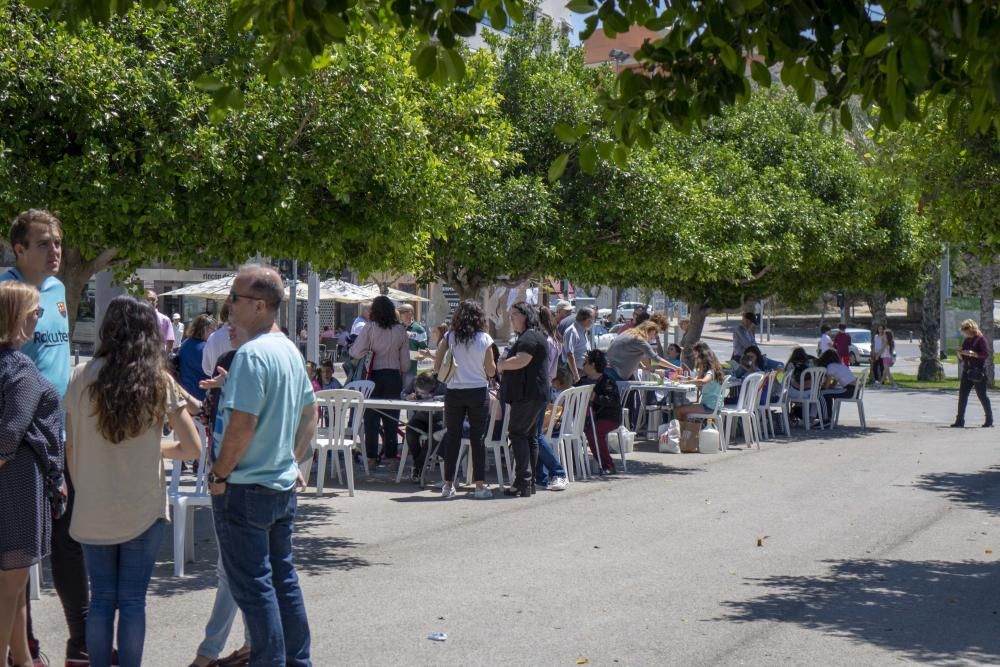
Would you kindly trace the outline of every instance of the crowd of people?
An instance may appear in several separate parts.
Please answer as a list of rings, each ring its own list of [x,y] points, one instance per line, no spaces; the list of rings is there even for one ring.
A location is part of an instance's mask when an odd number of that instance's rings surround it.
[[[217,595],[192,667],[234,667],[240,664],[311,666],[309,624],[290,550],[301,464],[310,459],[317,422],[328,417],[319,408],[315,392],[342,387],[331,360],[310,366],[276,323],[284,289],[280,276],[270,267],[248,265],[239,270],[218,320],[204,313],[185,326],[157,311],[158,295],[118,296],[108,305],[93,358],[71,369],[65,289],[56,277],[61,261],[62,225],[51,213],[32,209],[16,217],[9,232],[16,266],[0,277],[0,491],[8,510],[0,515],[0,655],[15,667],[45,665],[32,627],[28,591],[29,570],[47,556],[67,624],[66,667],[141,666],[146,627],[145,597],[168,520],[164,460],[199,460],[205,436],[209,466],[207,480],[219,550]],[[441,499],[456,498],[458,460],[464,439],[468,443],[474,499],[493,498],[486,476],[486,437],[494,420],[506,416],[515,476],[504,494],[527,499],[539,489],[566,490],[567,470],[546,438],[547,424],[559,418],[552,407],[557,390],[592,384],[586,441],[603,474],[616,472],[606,437],[623,423],[621,383],[651,372],[683,377],[699,389],[696,402],[670,405],[682,422],[694,413],[716,411],[726,400],[724,378],[777,370],[790,374],[790,392],[801,398],[809,390],[807,368],[825,367],[827,403],[854,390],[848,329],[822,330],[816,357],[797,347],[785,364],[767,358],[756,343],[754,313],[745,313],[735,333],[728,369],[705,341],[663,344],[670,319],[638,307],[605,352],[594,348],[588,334],[597,318],[595,311],[560,301],[551,308],[519,301],[509,306],[513,337],[503,351],[490,334],[484,307],[474,300],[459,303],[449,322],[429,330],[415,320],[413,308],[380,296],[365,306],[342,338],[327,328],[322,337],[343,347],[373,385],[373,398],[444,399],[441,422],[418,412],[403,431],[418,477],[434,444],[420,433],[440,434],[444,474]],[[968,395],[975,388],[990,427],[993,420],[982,371],[990,346],[973,321],[963,322],[962,375],[956,426],[963,426]],[[364,413],[365,453],[372,468],[399,459],[399,411]],[[878,330],[871,356],[878,381],[891,384],[895,345],[891,330]],[[246,635],[241,649],[220,658],[237,611],[243,614]],[[419,359],[432,359],[432,370],[418,373]]]
[[[62,228],[56,216],[34,208],[19,215],[11,225],[10,238],[16,265],[0,277],[0,494],[8,510],[0,515],[0,657],[15,667],[47,665],[31,623],[28,583],[31,568],[50,555],[53,581],[65,614],[69,638],[65,648],[67,667],[141,666],[146,628],[146,592],[166,530],[167,498],[163,460],[198,460],[203,445],[196,416],[211,422],[209,488],[220,552],[220,597],[230,599],[216,605],[194,664],[228,666],[248,664],[310,666],[310,631],[290,552],[300,461],[310,456],[317,417],[314,391],[298,350],[275,324],[284,289],[279,275],[269,267],[249,266],[240,269],[226,304],[223,328],[205,314],[190,323],[179,346],[175,322],[158,312],[156,295],[115,297],[108,305],[93,358],[71,370],[65,288],[56,277],[62,258]],[[236,607],[243,611],[250,647],[219,659]],[[165,421],[173,438],[162,437]]]

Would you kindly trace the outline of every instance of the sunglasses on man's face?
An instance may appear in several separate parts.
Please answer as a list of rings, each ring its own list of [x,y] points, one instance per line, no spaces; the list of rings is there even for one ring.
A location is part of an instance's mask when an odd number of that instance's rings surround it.
[[[240,299],[251,300],[255,300],[266,301],[263,298],[250,295],[239,294],[234,292],[230,292],[229,299],[231,303],[236,303]]]

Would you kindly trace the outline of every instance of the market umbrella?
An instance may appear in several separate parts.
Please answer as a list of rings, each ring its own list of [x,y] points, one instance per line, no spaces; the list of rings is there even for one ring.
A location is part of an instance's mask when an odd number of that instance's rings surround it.
[[[223,301],[229,296],[235,276],[235,273],[224,277],[190,285],[163,293],[159,296],[184,296],[209,299],[212,300]]]

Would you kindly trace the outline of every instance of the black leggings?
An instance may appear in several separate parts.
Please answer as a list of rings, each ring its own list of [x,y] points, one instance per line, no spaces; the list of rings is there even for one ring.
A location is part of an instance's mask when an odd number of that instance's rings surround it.
[[[379,432],[381,427],[383,442],[383,454],[387,459],[396,458],[399,438],[398,430],[399,422],[399,410],[382,410],[366,409],[364,416],[365,439],[366,451],[368,458],[374,458],[378,457]],[[376,383],[371,398],[399,399],[402,392],[402,376],[399,370],[387,369],[373,371],[371,379]]]
[[[543,410],[548,402],[543,398],[517,401],[510,404],[509,439],[515,463],[515,479],[512,485],[522,488],[530,487],[533,480],[538,458],[538,441],[536,427],[537,421],[542,418]]]
[[[489,394],[486,387],[465,389],[449,389],[445,397],[445,420],[446,432],[445,481],[454,483],[462,437],[463,423],[467,416],[469,423],[469,435],[474,481],[485,481],[485,450],[484,441],[489,413]]]
[[[987,384],[985,380],[981,382],[974,382],[968,378],[968,370],[963,370],[960,382],[959,394],[958,411],[956,422],[964,423],[964,418],[970,392],[974,387],[985,414],[985,423],[992,423],[993,419],[991,405],[987,393]]]
[[[75,496],[75,490],[67,470],[65,474],[68,492],[68,501],[66,513],[59,519],[53,522],[52,531],[52,545],[50,559],[53,583],[62,605],[68,628],[67,653],[86,652],[86,621],[89,608],[89,590],[88,579],[81,545],[70,536],[69,532]],[[29,602],[28,613],[28,635],[33,645],[35,640],[32,627]]]

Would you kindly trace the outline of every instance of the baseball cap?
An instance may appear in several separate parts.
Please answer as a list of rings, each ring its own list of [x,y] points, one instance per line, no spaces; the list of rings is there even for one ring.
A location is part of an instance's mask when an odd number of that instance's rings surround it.
[[[555,308],[556,312],[563,310],[573,310],[573,306],[569,301],[565,300],[561,300],[556,303]]]
[[[179,321],[181,318],[180,314],[176,313],[175,312],[172,316],[172,320]]]

